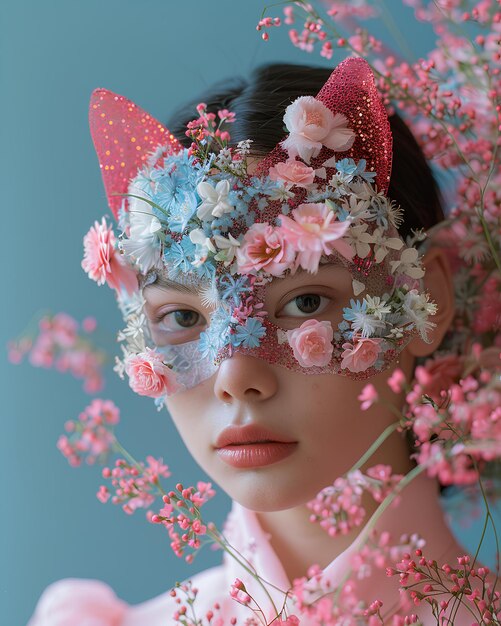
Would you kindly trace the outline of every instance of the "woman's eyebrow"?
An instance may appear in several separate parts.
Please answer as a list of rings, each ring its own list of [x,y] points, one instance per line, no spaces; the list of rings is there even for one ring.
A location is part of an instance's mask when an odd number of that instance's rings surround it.
[[[198,295],[198,291],[199,287],[194,284],[185,284],[177,282],[161,276],[158,276],[156,280],[145,287],[146,290],[150,286],[156,286],[165,289],[173,290],[178,292],[194,294]]]
[[[346,267],[342,262],[337,259],[333,259],[333,260],[319,264],[317,272],[313,273],[309,272],[301,267],[298,267],[294,275],[294,276],[307,275],[314,276],[323,270],[327,268],[334,267],[344,269],[346,269]]]

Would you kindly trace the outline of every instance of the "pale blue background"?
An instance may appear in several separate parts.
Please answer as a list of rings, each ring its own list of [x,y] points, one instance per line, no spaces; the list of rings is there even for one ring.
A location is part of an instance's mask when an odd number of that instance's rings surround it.
[[[178,3],[167,0],[18,0],[1,5],[1,156],[2,222],[0,247],[3,271],[1,344],[19,333],[39,309],[63,310],[79,318],[94,313],[111,340],[121,322],[111,292],[90,282],[81,269],[82,238],[92,222],[107,210],[100,175],[88,132],[87,109],[90,90],[101,85],[128,96],[163,121],[176,106],[226,75],[247,74],[252,67],[268,61],[335,64],[300,52],[289,46],[286,30],[272,30],[270,43],[263,43],[254,29],[264,3],[260,0],[184,0]],[[100,504],[94,496],[99,482],[99,468],[71,469],[54,445],[66,419],[74,418],[89,400],[76,380],[26,365],[11,367],[4,356],[1,360],[2,402],[0,473],[2,478],[0,536],[0,623],[9,626],[25,625],[43,588],[51,582],[67,576],[98,578],[112,584],[118,595],[132,603],[144,601],[168,589],[176,581],[219,560],[219,555],[207,551],[191,568],[172,555],[163,530],[146,524],[142,511],[129,518],[117,508]],[[136,396],[110,372],[104,397],[112,397],[122,408],[121,440],[141,459],[148,453],[165,457],[176,476],[189,483],[203,476],[183,448],[165,412],[156,413],[151,401]],[[392,0],[395,20],[400,23],[411,49],[422,55],[434,40],[426,26],[409,21],[410,10]],[[213,518],[221,522],[228,502],[221,496]]]

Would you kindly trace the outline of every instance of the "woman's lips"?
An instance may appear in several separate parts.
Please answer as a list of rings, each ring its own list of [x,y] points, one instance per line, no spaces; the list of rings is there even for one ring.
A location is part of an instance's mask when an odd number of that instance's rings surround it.
[[[297,446],[297,441],[293,441],[254,424],[241,427],[231,426],[222,431],[216,441],[215,448],[218,455],[222,461],[234,467],[243,468],[252,468],[266,466],[281,461],[293,453]]]

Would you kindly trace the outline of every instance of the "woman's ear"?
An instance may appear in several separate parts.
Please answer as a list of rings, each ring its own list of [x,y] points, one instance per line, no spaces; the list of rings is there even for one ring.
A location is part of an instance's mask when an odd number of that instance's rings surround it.
[[[446,254],[440,249],[432,246],[423,257],[423,265],[425,269],[424,288],[430,295],[430,300],[437,304],[437,313],[429,319],[436,325],[429,334],[430,344],[418,337],[411,341],[407,347],[410,354],[414,357],[426,357],[435,351],[441,343],[454,318],[455,304],[452,274]]]

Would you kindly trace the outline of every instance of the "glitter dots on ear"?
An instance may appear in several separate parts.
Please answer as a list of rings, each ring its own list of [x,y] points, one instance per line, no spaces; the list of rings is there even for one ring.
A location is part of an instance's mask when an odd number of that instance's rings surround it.
[[[150,156],[159,146],[163,146],[168,153],[177,153],[181,148],[180,143],[159,121],[129,100],[105,89],[96,89],[91,96],[89,111],[90,130],[98,157],[109,205],[116,218],[124,200],[120,194],[126,194],[131,177],[135,176],[140,168],[147,163]]]

